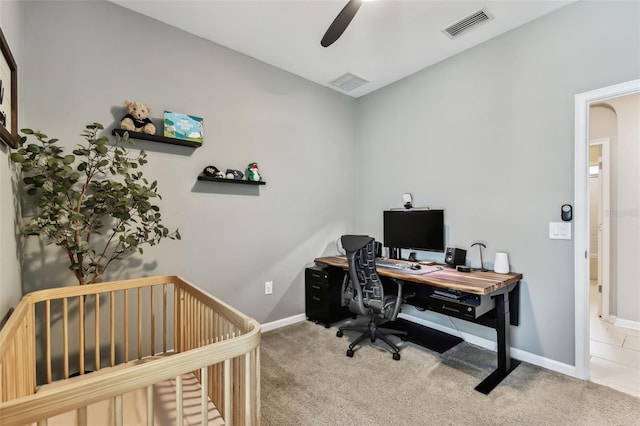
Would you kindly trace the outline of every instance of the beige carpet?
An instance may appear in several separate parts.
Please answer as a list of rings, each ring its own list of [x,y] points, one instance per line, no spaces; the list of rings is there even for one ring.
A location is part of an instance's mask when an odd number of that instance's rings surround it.
[[[640,425],[640,399],[603,386],[579,380],[522,362],[489,396],[476,392],[473,388],[494,369],[496,364],[495,353],[463,342],[444,354],[439,354],[407,342],[400,342],[402,359],[395,362],[379,341],[373,346],[368,344],[356,351],[353,359],[344,356],[348,345],[355,335],[350,333],[341,338],[335,337],[336,327],[328,328],[306,321],[264,333],[261,347],[262,421],[263,426],[312,425],[475,425]]]

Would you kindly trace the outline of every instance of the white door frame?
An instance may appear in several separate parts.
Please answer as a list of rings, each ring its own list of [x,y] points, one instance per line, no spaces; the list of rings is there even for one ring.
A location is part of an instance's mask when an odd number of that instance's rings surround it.
[[[575,204],[574,215],[575,238],[574,243],[574,284],[575,306],[575,377],[585,380],[589,378],[589,358],[590,354],[589,341],[589,230],[588,185],[589,107],[593,103],[613,98],[640,92],[640,79],[623,83],[575,95],[575,110],[574,149],[575,153],[574,174],[574,200]]]
[[[601,318],[606,321],[610,321],[609,315],[610,285],[610,138],[608,138],[590,140],[589,146],[601,146],[599,162],[602,164],[599,173],[600,193],[600,198],[599,213],[600,217],[599,226],[598,249],[598,283],[601,287]]]

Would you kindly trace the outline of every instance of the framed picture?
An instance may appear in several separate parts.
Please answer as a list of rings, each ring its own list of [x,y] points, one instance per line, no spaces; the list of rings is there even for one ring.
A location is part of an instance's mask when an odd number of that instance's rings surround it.
[[[0,59],[0,140],[13,148],[17,148],[19,139],[17,128],[18,124],[17,115],[17,66],[3,33],[0,28],[0,44],[2,56]]]

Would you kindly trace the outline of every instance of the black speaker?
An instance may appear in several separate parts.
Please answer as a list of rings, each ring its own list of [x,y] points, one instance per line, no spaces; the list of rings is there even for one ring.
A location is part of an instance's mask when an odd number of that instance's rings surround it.
[[[464,265],[466,261],[466,250],[457,248],[447,247],[445,254],[445,263],[452,266]]]

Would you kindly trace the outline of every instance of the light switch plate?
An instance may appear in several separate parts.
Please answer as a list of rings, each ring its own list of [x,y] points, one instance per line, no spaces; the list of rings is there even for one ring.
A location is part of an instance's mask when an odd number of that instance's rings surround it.
[[[555,239],[572,240],[572,230],[570,222],[549,222],[549,239]]]

